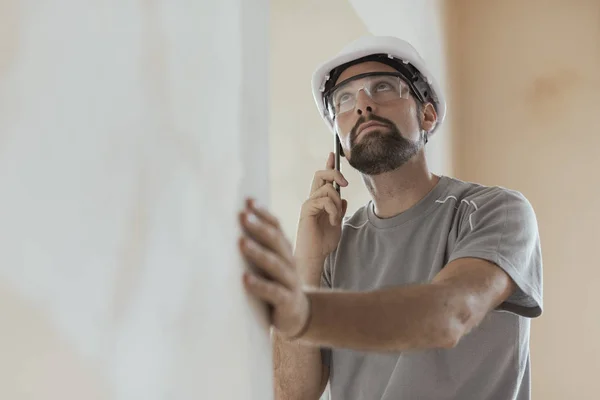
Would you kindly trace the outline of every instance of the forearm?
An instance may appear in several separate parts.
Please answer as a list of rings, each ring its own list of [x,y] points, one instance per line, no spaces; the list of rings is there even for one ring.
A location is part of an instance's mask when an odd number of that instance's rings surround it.
[[[463,333],[470,317],[464,298],[451,288],[443,285],[428,284],[405,287],[398,287],[368,292],[328,291],[317,290],[308,292],[311,303],[312,315],[309,328],[302,339],[308,342],[319,345],[369,351],[399,351],[411,349],[445,348],[454,346]]]
[[[312,399],[317,400],[321,395],[325,385],[327,377],[324,376],[320,349],[317,347],[308,346],[300,343],[287,341],[274,331],[272,335],[273,349],[274,380],[275,396],[275,400],[292,400],[297,399],[308,400]]]
[[[321,281],[321,277],[326,257],[309,258],[295,252],[294,257],[297,270],[304,286],[316,288],[320,287]]]
[[[320,348],[294,341],[288,341],[275,331],[272,332],[275,397],[276,400],[311,399],[318,399],[323,391],[324,384],[328,376],[324,376]],[[305,286],[315,288],[320,286],[320,278],[325,258],[308,259],[297,254],[294,256],[296,263],[296,267]]]

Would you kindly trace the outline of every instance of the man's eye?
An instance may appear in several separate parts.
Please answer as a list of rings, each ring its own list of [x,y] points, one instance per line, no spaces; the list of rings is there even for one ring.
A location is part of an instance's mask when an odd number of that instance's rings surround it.
[[[337,103],[340,104],[342,104],[346,102],[351,100],[351,95],[346,93],[347,94],[342,94],[338,99]]]
[[[384,91],[391,90],[392,88],[391,84],[390,84],[386,82],[380,82],[382,83],[378,83],[375,87],[375,91]]]

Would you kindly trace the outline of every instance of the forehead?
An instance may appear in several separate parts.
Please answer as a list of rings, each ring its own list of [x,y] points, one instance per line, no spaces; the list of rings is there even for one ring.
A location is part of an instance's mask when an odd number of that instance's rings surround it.
[[[354,76],[364,73],[379,72],[399,72],[391,66],[375,61],[368,61],[357,64],[351,66],[344,70],[335,83],[336,84]]]

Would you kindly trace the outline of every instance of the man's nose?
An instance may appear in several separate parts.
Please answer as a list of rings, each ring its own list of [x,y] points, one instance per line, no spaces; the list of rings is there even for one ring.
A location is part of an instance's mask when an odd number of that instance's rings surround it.
[[[373,113],[375,108],[375,104],[371,97],[366,93],[364,89],[360,89],[358,93],[356,98],[356,102],[355,109],[358,115],[363,115],[363,113]]]

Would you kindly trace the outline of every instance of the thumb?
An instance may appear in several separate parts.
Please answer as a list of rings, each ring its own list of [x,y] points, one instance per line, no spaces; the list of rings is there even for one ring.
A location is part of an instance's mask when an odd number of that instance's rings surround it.
[[[346,213],[347,209],[347,204],[348,206],[347,200],[343,199],[342,200],[342,217],[344,217]]]

